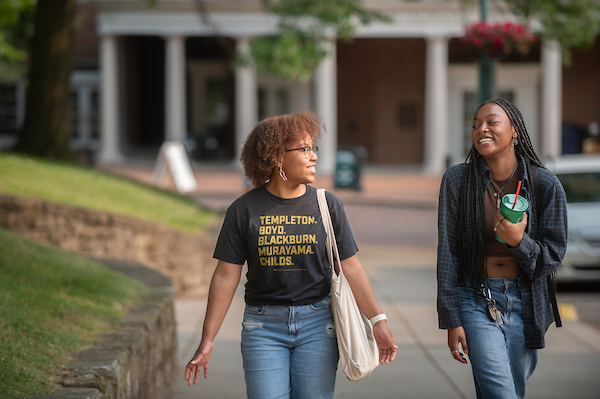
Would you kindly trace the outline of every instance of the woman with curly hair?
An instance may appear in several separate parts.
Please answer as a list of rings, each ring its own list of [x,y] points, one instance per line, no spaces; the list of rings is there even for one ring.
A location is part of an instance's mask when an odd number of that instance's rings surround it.
[[[332,398],[339,355],[331,306],[331,272],[326,247],[326,235],[317,201],[316,189],[308,184],[314,183],[318,148],[314,144],[323,127],[320,118],[309,112],[296,113],[262,120],[251,132],[243,146],[241,159],[246,175],[256,187],[239,198],[228,208],[214,254],[218,263],[211,282],[206,315],[200,345],[186,368],[185,377],[189,384],[196,382],[202,366],[206,377],[216,335],[227,312],[240,279],[243,263],[248,264],[241,346],[248,398]],[[358,250],[342,204],[336,196],[327,192],[327,201],[335,230],[343,270],[351,286],[358,304],[365,315],[373,319],[375,336],[380,350],[380,362],[386,364],[394,360],[397,346],[365,272],[356,255]]]
[[[537,350],[544,347],[544,334],[553,321],[560,324],[553,309],[548,278],[559,266],[566,250],[567,238],[566,195],[557,177],[545,168],[533,148],[521,113],[514,105],[503,100],[491,100],[481,104],[474,117],[471,137],[473,145],[465,163],[452,166],[444,174],[440,189],[438,226],[437,303],[440,328],[447,329],[448,345],[453,358],[462,363],[468,363],[460,349],[470,358],[478,398],[516,399],[525,397],[526,382],[537,365]],[[512,223],[503,216],[500,210],[502,195],[516,192],[519,180],[522,184],[519,194],[528,200],[529,210],[518,223]]]

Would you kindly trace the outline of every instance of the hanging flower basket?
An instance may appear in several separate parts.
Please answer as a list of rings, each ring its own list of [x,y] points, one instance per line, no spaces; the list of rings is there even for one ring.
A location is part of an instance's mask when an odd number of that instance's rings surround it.
[[[528,27],[509,22],[503,23],[495,23],[479,22],[466,27],[465,33],[461,40],[472,45],[478,49],[484,52],[491,57],[507,54],[515,53],[526,54],[529,52],[532,45],[536,40],[535,35],[530,31]]]

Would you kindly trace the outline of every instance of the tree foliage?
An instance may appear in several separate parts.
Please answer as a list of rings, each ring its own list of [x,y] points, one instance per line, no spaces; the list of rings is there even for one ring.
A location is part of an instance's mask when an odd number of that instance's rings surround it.
[[[35,8],[36,0],[0,0],[0,82],[5,83],[10,83],[25,77],[27,69],[27,58],[28,43],[33,33],[33,17]]]
[[[241,56],[240,61],[247,63],[252,62],[259,71],[288,80],[295,79],[306,81],[310,78],[312,72],[327,55],[321,43],[339,38],[348,40],[352,38],[357,25],[363,25],[378,21],[389,21],[389,16],[364,8],[361,0],[262,0],[264,10],[278,17],[278,32],[275,36],[263,37],[257,37],[250,41],[250,54],[245,57]]]
[[[534,23],[534,27],[539,24],[536,34],[542,37],[560,43],[563,53],[563,61],[569,63],[572,49],[585,49],[591,47],[600,32],[600,0],[503,0],[511,13],[520,18]],[[461,0],[468,3],[481,2],[481,0]]]

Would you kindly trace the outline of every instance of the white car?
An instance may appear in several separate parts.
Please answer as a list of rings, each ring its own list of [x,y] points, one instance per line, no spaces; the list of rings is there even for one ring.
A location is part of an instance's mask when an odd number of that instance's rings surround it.
[[[561,282],[593,281],[600,282],[600,155],[575,155],[571,156],[564,156],[556,160],[545,163],[546,167],[556,174],[564,187],[567,197],[568,219],[568,241],[567,250],[563,261],[556,274],[556,281]]]

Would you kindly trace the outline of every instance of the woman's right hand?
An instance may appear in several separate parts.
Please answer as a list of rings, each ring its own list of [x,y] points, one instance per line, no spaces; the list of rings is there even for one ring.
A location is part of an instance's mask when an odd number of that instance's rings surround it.
[[[208,372],[208,363],[214,348],[214,340],[222,324],[231,303],[240,280],[242,268],[238,265],[219,260],[211,281],[209,291],[207,309],[202,332],[202,338],[199,346],[194,355],[186,367],[185,372],[185,378],[189,384],[196,383],[202,367],[204,367],[204,378],[207,378]]]
[[[464,353],[468,355],[468,347],[466,339],[466,335],[462,326],[451,328],[447,328],[448,338],[448,345],[450,349],[452,355],[454,359],[462,363],[467,363],[467,361],[463,354],[459,350],[459,343],[462,347]]]
[[[202,340],[196,352],[190,361],[187,365],[185,371],[185,378],[188,382],[188,385],[190,385],[197,382],[200,371],[203,366],[204,368],[204,378],[207,378],[208,374],[208,364],[214,348],[214,341],[208,341]]]

